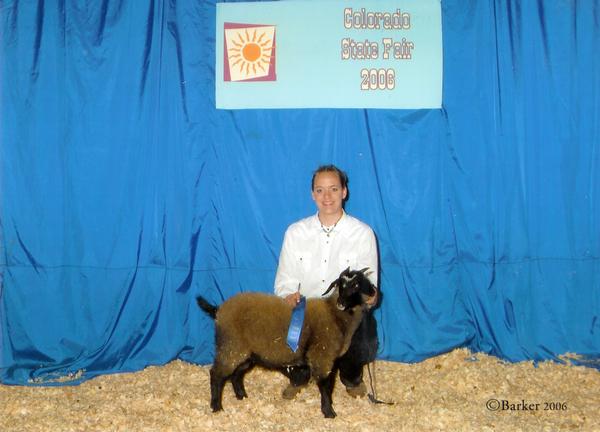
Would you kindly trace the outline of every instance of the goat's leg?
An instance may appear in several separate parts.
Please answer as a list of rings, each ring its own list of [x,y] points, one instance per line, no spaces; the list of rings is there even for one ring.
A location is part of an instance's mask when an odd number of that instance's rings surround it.
[[[336,414],[332,406],[332,395],[337,371],[334,354],[336,351],[335,346],[316,343],[309,347],[307,354],[307,360],[312,375],[318,386],[321,397],[321,410],[326,418],[334,418]]]
[[[319,380],[317,382],[321,397],[321,410],[326,418],[334,418],[336,415],[332,405],[332,396],[335,379],[336,375],[336,370],[330,372],[326,377]]]
[[[238,366],[233,373],[231,378],[231,382],[233,387],[236,398],[240,400],[247,397],[247,395],[244,384],[244,377],[246,373],[254,367],[254,363],[250,360],[247,361]]]
[[[218,372],[216,367],[214,365],[210,371],[211,402],[210,403],[212,411],[215,412],[219,411],[223,409],[222,404],[222,397],[223,389],[226,379],[226,378]]]
[[[310,368],[306,365],[297,365],[293,366],[282,367],[278,369],[289,379],[289,383],[282,393],[282,398],[289,400],[293,399],[309,382],[311,374]]]
[[[291,386],[300,388],[305,386],[309,383],[311,375],[311,371],[308,365],[296,365],[292,366],[289,366],[277,368],[277,369],[288,378]]]
[[[310,379],[310,375],[311,373],[310,368],[306,365],[298,365],[294,366],[284,367],[279,369],[290,381],[293,386],[303,386],[307,385]]]

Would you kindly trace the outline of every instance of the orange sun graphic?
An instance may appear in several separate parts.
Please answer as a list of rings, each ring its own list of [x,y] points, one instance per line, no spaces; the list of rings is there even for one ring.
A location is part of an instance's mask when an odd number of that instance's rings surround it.
[[[267,76],[269,73],[269,69],[273,48],[274,27],[271,26],[267,27],[262,27],[231,29],[226,29],[226,35],[228,50],[228,59],[232,81],[244,80]]]

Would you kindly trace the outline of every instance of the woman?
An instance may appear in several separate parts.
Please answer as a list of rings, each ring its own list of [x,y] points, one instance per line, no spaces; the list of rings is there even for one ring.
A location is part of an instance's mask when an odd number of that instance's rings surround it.
[[[369,279],[377,287],[378,265],[378,257],[375,237],[372,229],[368,225],[345,213],[343,206],[348,194],[346,174],[334,165],[325,165],[318,168],[312,176],[312,197],[318,209],[317,214],[301,220],[289,226],[285,234],[275,281],[275,293],[284,298],[293,307],[300,301],[300,296],[311,297],[320,297],[343,270],[349,267],[356,270],[368,267],[371,271]],[[348,393],[355,397],[366,395],[366,387],[362,379],[363,366],[375,358],[377,347],[376,323],[372,312],[366,314],[355,334],[348,352],[338,360],[341,381],[346,387]],[[308,372],[306,368],[289,368],[290,385],[283,392],[284,398],[292,399],[308,380]],[[372,306],[378,301],[376,296],[368,302]]]

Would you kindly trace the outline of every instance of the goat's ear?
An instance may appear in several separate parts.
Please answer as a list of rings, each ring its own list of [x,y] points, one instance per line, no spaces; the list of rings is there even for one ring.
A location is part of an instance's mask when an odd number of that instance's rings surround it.
[[[331,291],[335,288],[338,288],[339,279],[336,279],[336,280],[332,282],[328,288],[322,295],[323,296],[325,296]]]
[[[360,292],[365,295],[368,296],[372,296],[377,294],[377,289],[373,283],[366,277],[365,277],[361,279],[360,284]]]
[[[376,287],[367,279],[364,279],[361,284],[361,295],[364,303],[370,308],[376,305],[378,301],[379,297],[379,293]]]
[[[364,273],[362,274],[367,277],[375,272],[368,267],[366,267],[362,269],[358,272]]]

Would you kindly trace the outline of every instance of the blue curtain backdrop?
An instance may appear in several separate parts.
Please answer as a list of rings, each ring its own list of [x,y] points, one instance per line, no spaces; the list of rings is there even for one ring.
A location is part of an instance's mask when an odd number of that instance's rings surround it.
[[[135,370],[177,358],[208,364],[214,352],[212,324],[193,302],[199,293],[219,301],[241,291],[271,291],[284,229],[292,222],[315,211],[309,193],[311,171],[319,164],[332,162],[346,169],[351,181],[347,211],[370,224],[378,235],[384,303],[377,312],[381,343],[379,358],[413,362],[462,346],[513,361],[547,359],[566,352],[594,355],[600,354],[600,2],[443,0],[444,82],[442,110],[214,110],[215,8],[214,1],[18,1],[0,0],[0,236],[0,380],[7,384],[47,383],[70,374],[83,379],[110,372]]]

